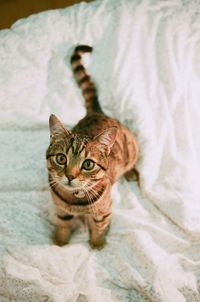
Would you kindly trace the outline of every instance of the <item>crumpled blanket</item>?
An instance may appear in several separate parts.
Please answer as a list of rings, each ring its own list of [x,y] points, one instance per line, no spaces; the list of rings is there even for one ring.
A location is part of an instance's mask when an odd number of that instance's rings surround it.
[[[33,302],[145,302],[195,302],[200,300],[200,137],[199,133],[200,125],[200,5],[198,1],[176,0],[101,0],[89,4],[83,3],[67,8],[40,13],[18,21],[9,29],[0,31],[0,243],[0,301]],[[82,43],[94,46],[94,51],[88,62],[88,68],[97,85],[100,102],[105,113],[118,119],[135,132],[140,148],[140,158],[137,164],[141,183],[129,182],[122,178],[113,187],[113,218],[107,245],[101,252],[89,248],[87,230],[79,228],[68,245],[61,247],[54,245],[51,238],[55,222],[54,208],[48,188],[45,152],[49,142],[48,119],[50,112],[58,115],[68,127],[72,127],[84,115],[85,109],[82,95],[74,80],[69,61],[74,46]]]

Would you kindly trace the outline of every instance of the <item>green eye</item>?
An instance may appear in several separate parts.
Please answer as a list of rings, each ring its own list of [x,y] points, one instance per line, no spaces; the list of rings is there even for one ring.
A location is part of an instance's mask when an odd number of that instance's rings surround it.
[[[87,159],[83,162],[82,167],[82,169],[88,170],[92,170],[94,168],[95,164],[92,160],[88,159]]]
[[[56,155],[56,162],[61,165],[62,165],[66,164],[67,160],[66,156],[64,154],[60,153]]]

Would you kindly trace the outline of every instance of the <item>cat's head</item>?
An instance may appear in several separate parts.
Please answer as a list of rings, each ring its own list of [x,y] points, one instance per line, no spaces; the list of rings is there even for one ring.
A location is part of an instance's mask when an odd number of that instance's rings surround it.
[[[104,178],[108,167],[108,157],[116,138],[117,131],[117,127],[112,127],[105,130],[94,137],[74,133],[66,129],[59,119],[55,115],[51,115],[49,122],[51,142],[46,154],[47,160],[47,165],[49,172],[51,186],[63,186],[67,191],[74,192],[85,188],[91,187]]]

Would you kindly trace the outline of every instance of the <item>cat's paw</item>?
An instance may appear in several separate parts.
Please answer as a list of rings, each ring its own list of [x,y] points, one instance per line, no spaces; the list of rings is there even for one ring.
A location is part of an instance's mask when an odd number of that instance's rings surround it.
[[[62,246],[66,245],[69,241],[70,235],[67,231],[66,233],[66,229],[57,228],[54,233],[53,236],[53,240],[54,244],[59,245],[57,246]]]
[[[91,241],[90,239],[89,243],[91,248],[94,249],[101,250],[105,247],[106,243],[106,239],[105,238],[102,240]]]

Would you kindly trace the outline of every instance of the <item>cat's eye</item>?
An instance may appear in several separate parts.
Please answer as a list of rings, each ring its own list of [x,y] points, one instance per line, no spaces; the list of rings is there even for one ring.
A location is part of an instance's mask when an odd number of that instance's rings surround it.
[[[64,154],[60,153],[56,155],[56,162],[61,165],[62,165],[66,164],[67,160],[66,156]]]
[[[88,170],[92,170],[93,169],[95,165],[94,161],[90,160],[91,159],[87,159],[83,162],[82,167],[82,169]]]

